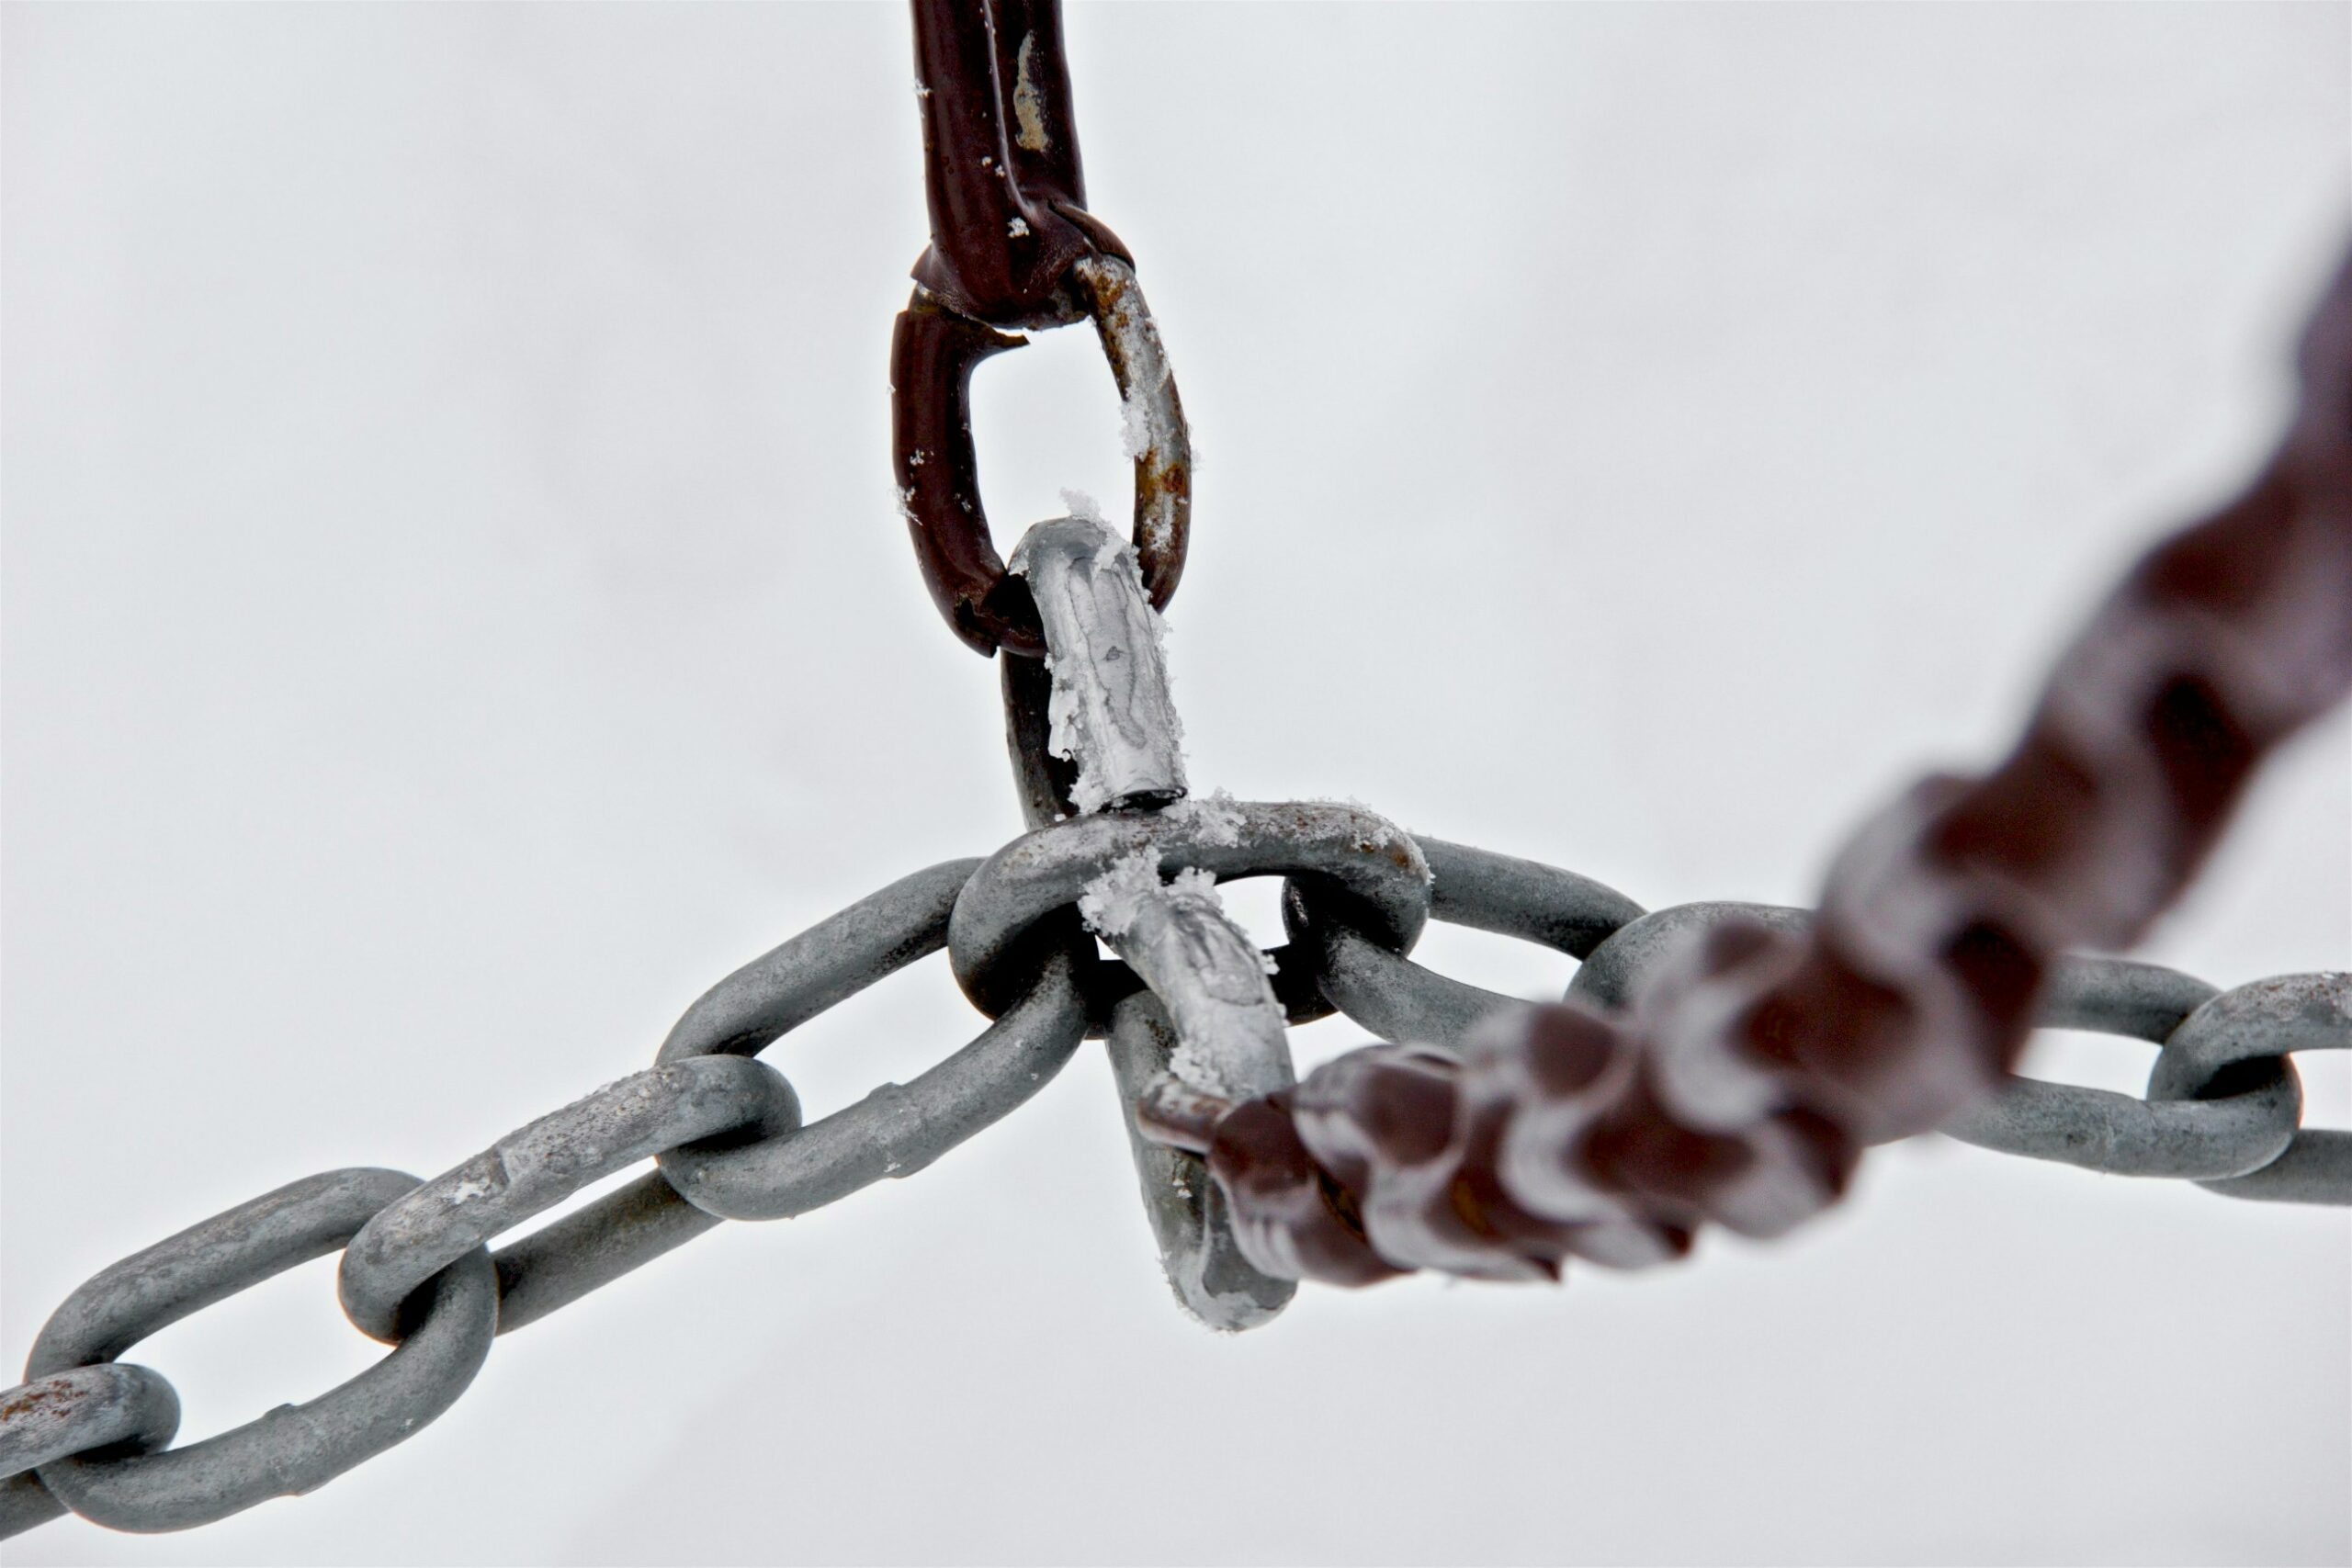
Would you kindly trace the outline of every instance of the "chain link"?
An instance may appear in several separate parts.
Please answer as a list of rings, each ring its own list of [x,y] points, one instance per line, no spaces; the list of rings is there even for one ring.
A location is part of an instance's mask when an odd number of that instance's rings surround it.
[[[981,500],[969,416],[969,377],[982,360],[1026,342],[998,328],[1045,328],[1091,319],[1123,400],[1125,443],[1135,468],[1133,541],[1151,605],[1164,608],[1183,571],[1192,503],[1190,440],[1175,381],[1125,246],[1087,210],[1057,0],[914,0],[913,12],[932,242],[916,265],[914,296],[898,319],[891,351],[894,467],[902,509],[926,585],[953,631],[978,652],[1041,659],[1046,641],[1029,590],[996,552]]]
[[[1394,951],[1408,951],[1427,919],[1430,892],[1427,865],[1411,838],[1362,807],[1328,802],[1236,803],[1220,811],[1183,805],[1159,813],[1075,818],[1023,835],[983,863],[957,903],[951,926],[951,960],[966,996],[984,1012],[996,1016],[1021,990],[1029,950],[1052,937],[1054,921],[1119,862],[1148,853],[1163,874],[1192,868],[1219,878],[1279,873],[1351,910],[1356,929]],[[1296,942],[1272,952],[1273,990],[1293,1023],[1327,1016],[1332,1008]],[[1096,1019],[1137,981],[1122,967],[1094,961],[1085,977]]]
[[[2182,1106],[2221,1104],[2271,1092],[2284,1103],[2266,1134],[2286,1134],[2285,1146],[2237,1169],[2198,1177],[2201,1186],[2223,1195],[2261,1201],[2352,1203],[2352,1131],[2300,1128],[2301,1092],[2290,1057],[2300,1051],[2352,1048],[2352,976],[2341,975],[2280,976],[2234,989],[2206,1003],[2168,1036],[2149,1080],[2150,1100]]]
[[[40,1482],[58,1501],[94,1522],[133,1532],[167,1531],[209,1523],[276,1496],[303,1494],[403,1439],[439,1416],[469,1384],[486,1357],[497,1324],[497,1280],[487,1251],[476,1245],[445,1268],[404,1303],[396,1348],[376,1365],[313,1401],[278,1407],[241,1427],[186,1447],[118,1458],[61,1457],[39,1466]],[[188,1314],[348,1243],[372,1218],[418,1186],[414,1178],[393,1170],[355,1168],[325,1173],[289,1184],[191,1227],[106,1269],[74,1292],[43,1326],[28,1362],[33,1379],[112,1360],[140,1339]]]

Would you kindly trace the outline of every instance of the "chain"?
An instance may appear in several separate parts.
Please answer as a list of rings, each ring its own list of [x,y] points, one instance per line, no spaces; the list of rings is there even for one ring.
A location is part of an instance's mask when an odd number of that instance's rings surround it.
[[[1566,1257],[1629,1268],[1683,1256],[1702,1222],[1775,1235],[1838,1197],[1862,1145],[1935,1129],[1982,1146],[2114,1174],[2188,1179],[2230,1197],[2352,1205],[2352,1133],[2303,1128],[2294,1053],[2352,1046],[2352,975],[2283,976],[2224,992],[2170,969],[2061,950],[2126,945],[2187,884],[2262,756],[2352,686],[2352,269],[2338,277],[2304,344],[2303,403],[2283,448],[2244,499],[2147,556],[2060,663],[2018,749],[1982,780],[1929,779],[1864,828],[1831,870],[1818,912],[1719,902],[1655,910],[1577,874],[1404,831],[1358,805],[1200,798],[1186,779],[1157,619],[1182,569],[1190,499],[1188,446],[1172,378],[1124,246],[1086,211],[1053,0],[913,0],[933,239],[893,344],[897,474],[925,581],[961,639],[1002,660],[1008,745],[1029,830],[992,854],[907,875],[727,976],[684,1011],[646,1070],[593,1090],[430,1180],[372,1167],[330,1170],[274,1190],[130,1256],[77,1288],[43,1325],[20,1385],[0,1394],[0,1536],[71,1512],[129,1531],[183,1529],[319,1485],[428,1426],[470,1385],[498,1337],[537,1321],[725,1221],[788,1218],[926,1168],[1041,1091],[1090,1036],[1106,1040],[1149,1220],[1178,1300],[1213,1327],[1248,1329],[1279,1313],[1302,1278],[1362,1285],[1423,1266],[1482,1279],[1554,1278]],[[1019,341],[999,331],[1093,320],[1125,400],[1137,485],[1131,538],[1088,516],[1041,523],[1002,560],[979,508],[966,396],[973,366]],[[119,1359],[156,1330],[311,1258],[336,1254],[341,1309],[388,1354],[337,1389],[177,1448],[178,1398],[162,1374]],[[810,1123],[765,1048],[876,981],[940,951],[987,1026],[929,1071]],[[1538,1005],[1448,979],[1408,956],[1432,919],[1536,942],[1578,961],[1565,999]],[[2143,1099],[2011,1075],[2034,1025],[2135,1037],[2158,1047]],[[1337,1010],[1385,1040],[1294,1080],[1285,1027]],[[1221,908],[1219,882],[1281,875],[1286,942],[1261,953]],[[515,1236],[594,1182],[650,1163],[632,1183]]]
[[[1190,443],[1174,380],[1125,245],[1084,208],[1083,184],[1057,0],[912,0],[932,243],[916,265],[914,295],[896,323],[891,356],[894,460],[902,509],[927,587],[956,634],[977,651],[1039,658],[1046,650],[1034,602],[995,550],[981,502],[967,407],[970,373],[983,359],[1027,341],[997,330],[1093,321],[1124,401],[1125,443],[1135,466],[1134,539],[1153,607],[1165,607],[1183,570],[1191,512]]]

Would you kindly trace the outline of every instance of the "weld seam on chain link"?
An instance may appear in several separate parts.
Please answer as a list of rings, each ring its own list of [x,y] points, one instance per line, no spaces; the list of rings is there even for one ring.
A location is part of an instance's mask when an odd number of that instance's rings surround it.
[[[729,1150],[676,1148],[659,1156],[662,1174],[688,1201],[711,1213],[741,1221],[788,1218],[821,1207],[883,1179],[910,1176],[1027,1101],[1058,1073],[1085,1037],[1086,1011],[1069,954],[1048,953],[1030,992],[967,1045],[909,1084],[885,1083],[859,1102],[786,1135]]]
[[[899,879],[729,973],[690,1005],[656,1053],[659,1066],[718,1055],[753,1055],[801,1023],[943,946],[954,899],[980,861],[966,859],[939,863]],[[715,1227],[721,1218],[690,1203],[658,1169],[509,1245],[495,1256],[501,1286],[500,1332],[528,1325]]]

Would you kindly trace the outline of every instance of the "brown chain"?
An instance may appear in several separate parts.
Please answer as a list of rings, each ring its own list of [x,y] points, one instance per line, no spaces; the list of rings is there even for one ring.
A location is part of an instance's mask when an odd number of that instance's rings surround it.
[[[1235,1105],[1172,1092],[1148,1109],[1161,1141],[1204,1152],[1250,1259],[1268,1273],[1360,1285],[1420,1267],[1501,1280],[1554,1277],[1566,1258],[1630,1268],[1681,1256],[1704,1220],[1751,1236],[1777,1235],[1838,1199],[1863,1146],[1929,1130],[1996,1086],[2023,1046],[2045,969],[2064,948],[2127,946],[2178,896],[2207,855],[2261,758],[2352,688],[2352,261],[2333,281],[2301,345],[2301,404],[2278,453],[2234,503],[2158,545],[2122,580],[2057,665],[2017,747],[1989,774],[1926,778],[1855,833],[1828,873],[1817,919],[1804,934],[1725,925],[1659,966],[1623,1011],[1607,1015],[1571,1001],[1509,1015],[1453,1056],[1411,1046],[1378,1045],[1333,1060],[1291,1091]]]
[[[896,322],[891,358],[895,468],[904,513],[928,590],[957,635],[977,650],[1043,657],[1043,637],[1024,583],[1006,572],[982,508],[967,408],[970,374],[983,359],[1026,342],[996,328],[1046,328],[1102,316],[1109,305],[1081,274],[1081,264],[1108,256],[1133,266],[1118,237],[1084,209],[1083,178],[1062,45],[1058,0],[912,0],[932,243],[916,264],[914,297]],[[1147,530],[1139,503],[1137,547],[1154,606],[1164,606],[1182,571],[1189,512],[1189,472],[1180,461],[1175,474],[1138,471],[1138,482],[1174,491],[1166,526]]]

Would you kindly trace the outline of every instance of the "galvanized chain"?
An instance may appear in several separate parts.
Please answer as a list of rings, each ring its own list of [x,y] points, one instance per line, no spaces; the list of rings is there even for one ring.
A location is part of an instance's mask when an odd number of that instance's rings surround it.
[[[1741,919],[1801,930],[1802,911],[1706,903],[1646,913],[1622,894],[1572,873],[1402,831],[1354,805],[1212,801],[1087,815],[1037,828],[983,861],[953,861],[901,879],[729,975],[684,1013],[648,1070],[606,1086],[509,1134],[433,1180],[368,1168],[326,1172],[275,1190],[124,1259],[76,1290],[39,1335],[22,1384],[0,1397],[0,1536],[72,1511],[115,1529],[185,1529],[318,1485],[423,1427],[454,1402],[484,1363],[493,1337],[529,1325],[720,1223],[803,1214],[884,1179],[911,1176],[1037,1093],[1091,1034],[1106,1034],[1129,1118],[1190,1095],[1233,1122],[1223,1094],[1289,1071],[1261,1032],[1273,987],[1251,997],[1200,935],[1220,920],[1200,883],[1280,874],[1301,935],[1248,970],[1277,966],[1396,1045],[1358,1055],[1416,1084],[1492,1023],[1549,1011],[1440,976],[1407,957],[1430,919],[1508,934],[1580,958],[1569,995],[1608,1009],[1652,982],[1690,936]],[[2042,1026],[2100,1031],[2158,1043],[2147,1100],[2019,1078],[1943,1129],[1980,1145],[2117,1174],[2187,1178],[2229,1197],[2352,1204],[2352,1134],[2303,1128],[2292,1053],[2352,1045],[2352,975],[2287,976],[2222,992],[2174,971],[2110,958],[2062,959],[2039,1006]],[[395,1347],[384,1361],[336,1390],[196,1444],[172,1449],[179,1402],[161,1373],[117,1359],[156,1329],[310,1258],[341,1250],[339,1296],[354,1325]],[[1270,1318],[1299,1275],[1366,1280],[1397,1271],[1294,1223],[1298,1266],[1268,1258],[1258,1231],[1264,1193],[1147,1136],[1137,1141],[1147,1201],[1178,1297],[1206,1322],[1238,1329]],[[820,1012],[943,946],[966,993],[994,1021],[933,1070],[803,1126],[790,1084],[754,1055]],[[637,1181],[497,1248],[497,1239],[607,1174],[652,1161]],[[1054,931],[1084,906],[1126,958],[1079,965]],[[1145,1094],[1177,1073],[1214,1087]],[[1376,1236],[1390,1234],[1385,1208],[1368,1212]]]
[[[2018,752],[1985,782],[1933,781],[1862,834],[1831,876],[1821,914],[1745,904],[1693,904],[1653,912],[1577,874],[1408,833],[1358,806],[1198,798],[1186,780],[1156,619],[1182,570],[1191,489],[1181,407],[1124,247],[1086,212],[1053,0],[913,0],[933,237],[893,348],[899,476],[925,578],[960,637],[1004,659],[1008,739],[1029,831],[984,861],[953,861],[900,879],[726,976],[684,1013],[647,1070],[594,1090],[430,1180],[368,1167],[329,1171],[277,1189],[123,1259],[75,1290],[37,1337],[22,1385],[0,1394],[0,1537],[71,1512],[129,1531],[181,1529],[319,1485],[430,1424],[471,1383],[497,1336],[531,1324],[726,1220],[786,1218],[925,1168],[1043,1089],[1089,1036],[1105,1037],[1150,1222],[1179,1301],[1213,1327],[1247,1329],[1279,1312],[1302,1277],[1363,1284],[1421,1266],[1482,1278],[1551,1278],[1566,1255],[1626,1267],[1681,1255],[1702,1218],[1771,1235],[1837,1196],[1860,1145],[1936,1127],[1980,1145],[2118,1174],[2188,1179],[2230,1197],[2352,1204],[2352,1133],[2303,1128],[2293,1053],[2352,1045],[2352,975],[2287,976],[2223,992],[2167,969],[2057,950],[2126,942],[2186,882],[2262,753],[2352,684],[2352,281],[2340,277],[2305,347],[2305,406],[2279,457],[2245,501],[2150,556],[2063,664]],[[1127,402],[1138,486],[1132,540],[1085,516],[1041,523],[1004,563],[980,514],[964,393],[972,365],[1013,342],[995,328],[1055,324],[1093,317]],[[341,1308],[389,1354],[338,1389],[177,1449],[178,1397],[160,1373],[119,1359],[155,1330],[309,1259],[338,1252]],[[763,1051],[816,1015],[940,949],[988,1026],[932,1070],[811,1123]],[[1516,936],[1579,960],[1566,1003],[1536,1005],[1444,978],[1408,957],[1430,919]],[[2030,1022],[2134,1037],[2159,1046],[2145,1099],[2007,1077]],[[1338,1010],[1388,1041],[1294,1080],[1285,1027]],[[1262,954],[1220,908],[1218,882],[1280,874],[1288,942]],[[492,1245],[605,1177],[651,1162],[633,1182],[492,1250]]]

